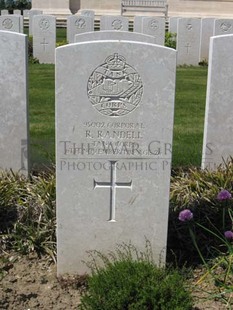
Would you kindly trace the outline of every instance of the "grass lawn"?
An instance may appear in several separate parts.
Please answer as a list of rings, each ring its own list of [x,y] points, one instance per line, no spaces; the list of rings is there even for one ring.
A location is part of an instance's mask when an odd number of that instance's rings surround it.
[[[204,123],[205,99],[206,93],[207,69],[202,67],[182,67],[177,69],[175,108],[174,133],[173,162],[173,167],[193,165],[200,166],[201,161],[202,143]],[[29,102],[30,124],[32,162],[38,164],[47,164],[51,161],[54,162],[55,119],[54,72],[54,65],[49,65],[29,64]]]

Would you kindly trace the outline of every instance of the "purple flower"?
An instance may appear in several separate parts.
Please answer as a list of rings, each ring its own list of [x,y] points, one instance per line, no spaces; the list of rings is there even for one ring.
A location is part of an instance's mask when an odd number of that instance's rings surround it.
[[[184,222],[186,221],[190,221],[193,217],[193,213],[188,209],[186,209],[184,210],[179,213],[179,217],[178,217],[180,221]]]
[[[222,190],[218,193],[217,198],[219,201],[227,200],[231,198],[232,196],[230,192],[226,190],[222,189],[224,190]]]
[[[225,231],[224,234],[227,239],[233,239],[233,232],[231,231]]]

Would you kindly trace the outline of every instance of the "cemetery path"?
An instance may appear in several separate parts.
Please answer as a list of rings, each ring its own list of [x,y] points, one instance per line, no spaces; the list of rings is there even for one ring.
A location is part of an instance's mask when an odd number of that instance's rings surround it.
[[[46,310],[51,309],[61,310],[72,309],[77,309],[78,305],[80,302],[80,291],[77,287],[77,279],[67,278],[62,281],[57,279],[56,274],[56,266],[52,261],[47,258],[43,258],[39,259],[35,256],[16,256],[18,255],[13,253],[5,259],[4,257],[0,258],[0,310],[6,310],[24,309],[27,310],[42,309]],[[194,271],[194,276],[190,283],[195,300],[195,306],[192,310],[224,310],[229,309],[227,306],[214,299],[208,300],[208,294],[204,293],[211,290],[211,282],[207,281],[203,282],[201,286],[194,288],[193,284],[194,284],[203,272],[200,268]],[[79,284],[82,288],[83,281],[79,278]]]

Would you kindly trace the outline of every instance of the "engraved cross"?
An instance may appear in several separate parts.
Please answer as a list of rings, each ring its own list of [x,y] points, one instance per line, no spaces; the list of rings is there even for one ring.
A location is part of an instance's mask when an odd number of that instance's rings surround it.
[[[128,182],[117,182],[116,179],[116,165],[117,161],[110,161],[111,166],[110,177],[110,182],[98,182],[94,180],[94,189],[97,188],[110,188],[110,217],[109,222],[116,222],[115,217],[116,213],[115,209],[116,201],[116,189],[119,188],[125,188],[133,190],[132,189],[132,181]]]
[[[190,42],[189,44],[188,42],[186,46],[185,46],[187,49],[187,55],[189,53],[189,49],[191,46]]]
[[[43,45],[44,50],[45,52],[46,46],[47,45],[50,43],[46,42],[46,41],[45,37],[43,40],[44,41],[39,44]]]

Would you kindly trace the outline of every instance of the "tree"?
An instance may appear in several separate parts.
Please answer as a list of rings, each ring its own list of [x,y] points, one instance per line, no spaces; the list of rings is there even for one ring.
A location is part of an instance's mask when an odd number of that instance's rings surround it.
[[[0,10],[6,9],[5,8],[5,0],[0,0]]]
[[[24,9],[31,9],[31,1],[27,0],[16,0],[15,2],[15,6],[16,8],[21,10]]]
[[[5,4],[5,8],[8,10],[13,10],[15,7],[14,0],[6,0]]]

